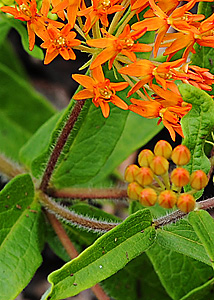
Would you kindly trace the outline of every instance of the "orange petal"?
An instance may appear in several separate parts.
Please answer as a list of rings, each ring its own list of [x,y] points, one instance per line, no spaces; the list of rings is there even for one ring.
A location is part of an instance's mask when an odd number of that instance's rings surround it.
[[[106,119],[108,117],[110,112],[110,108],[108,103],[104,101],[100,101],[100,104],[99,102],[102,112],[103,115]]]
[[[48,64],[59,54],[58,50],[53,51],[55,52],[50,53],[46,52],[45,61],[44,59],[44,64]]]
[[[94,96],[94,94],[91,90],[85,89],[83,90],[82,90],[73,96],[74,101],[75,100],[79,100],[93,98]]]
[[[101,65],[110,59],[115,55],[115,49],[113,47],[109,47],[109,48],[104,49],[95,59],[92,63],[90,67],[90,69],[93,69]]]
[[[83,86],[89,89],[92,89],[93,91],[93,85],[95,84],[94,80],[90,77],[85,75],[77,74],[73,74],[72,77],[73,79]]]
[[[128,110],[128,106],[122,99],[121,100],[118,96],[114,95],[111,97],[111,102],[118,107],[124,110]]]

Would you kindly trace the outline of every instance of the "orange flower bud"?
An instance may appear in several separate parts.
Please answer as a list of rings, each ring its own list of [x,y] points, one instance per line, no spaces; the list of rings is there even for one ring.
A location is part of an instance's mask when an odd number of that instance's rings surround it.
[[[135,181],[135,177],[139,170],[139,167],[136,165],[134,164],[129,165],[127,168],[126,167],[124,178],[127,182],[131,182]]]
[[[150,167],[154,173],[154,174],[158,175],[162,175],[166,173],[167,172],[169,167],[169,163],[167,159],[161,156],[155,156],[151,162],[150,165]]]
[[[150,188],[146,188],[144,189],[140,192],[139,199],[140,203],[145,206],[152,206],[156,203],[157,199],[157,194],[154,189]]]
[[[140,185],[145,186],[150,185],[153,181],[154,174],[153,173],[151,169],[147,167],[140,167],[136,175],[135,179]]]
[[[178,199],[177,204],[178,209],[180,209],[182,211],[187,213],[193,210],[194,210],[196,201],[192,195],[184,193],[185,194],[181,194]]]
[[[172,147],[171,146],[168,142],[164,140],[161,140],[157,142],[154,149],[154,154],[157,156],[162,156],[166,158],[167,159],[169,159],[171,155],[172,151]]]
[[[182,168],[176,168],[172,171],[171,176],[171,181],[174,185],[178,187],[182,187],[189,183],[190,176],[189,173],[186,169]]]
[[[138,162],[141,167],[149,167],[149,165],[152,160],[154,156],[153,152],[152,151],[148,149],[143,149],[145,150],[142,150],[138,156]]]
[[[208,179],[206,174],[201,170],[196,170],[198,171],[193,172],[190,177],[190,184],[193,189],[200,190],[204,188],[208,183]]]
[[[174,192],[170,190],[166,190],[161,192],[158,198],[159,205],[162,207],[167,208],[173,208],[177,201],[177,196],[175,192],[174,194]]]
[[[133,182],[129,184],[127,188],[127,193],[129,198],[133,200],[139,200],[139,197],[140,193],[143,189],[137,182]]]
[[[177,165],[181,166],[186,164],[190,161],[191,155],[190,151],[187,147],[183,145],[178,145],[180,146],[175,147],[172,152],[171,157],[172,161]]]

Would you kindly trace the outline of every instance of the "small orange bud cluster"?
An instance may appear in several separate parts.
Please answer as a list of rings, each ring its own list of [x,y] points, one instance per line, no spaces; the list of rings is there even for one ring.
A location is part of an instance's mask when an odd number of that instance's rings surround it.
[[[180,145],[173,149],[169,143],[161,139],[154,147],[154,154],[151,150],[145,149],[141,151],[138,157],[138,162],[140,167],[134,164],[128,166],[125,172],[125,180],[129,182],[127,192],[130,199],[140,201],[141,204],[145,206],[154,206],[158,201],[159,205],[167,209],[172,208],[176,205],[178,209],[184,212],[189,212],[194,210],[196,201],[193,196],[194,193],[204,188],[208,184],[208,179],[205,173],[201,170],[197,170],[190,175],[187,169],[182,166],[186,165],[191,159],[191,154],[188,148],[184,145]],[[178,166],[169,175],[169,159],[170,159]],[[192,190],[186,193],[182,193],[182,188],[188,184],[191,186]]]

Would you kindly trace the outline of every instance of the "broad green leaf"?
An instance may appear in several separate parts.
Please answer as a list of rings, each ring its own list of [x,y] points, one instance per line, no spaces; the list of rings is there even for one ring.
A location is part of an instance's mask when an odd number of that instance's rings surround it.
[[[212,278],[204,284],[194,289],[187,294],[179,300],[197,300],[212,299],[213,297],[214,288],[213,286],[214,282],[214,278]]]
[[[0,47],[4,42],[11,27],[9,23],[5,21],[4,17],[3,20],[0,15]]]
[[[93,245],[88,248],[77,257],[58,270],[49,275],[48,279],[52,286],[45,294],[42,299],[61,299],[78,294],[81,291],[90,287],[114,274],[125,266],[130,261],[146,250],[153,244],[155,237],[155,229],[151,226],[152,222],[152,218],[149,210],[142,210],[127,218],[124,222],[99,238]]]
[[[182,124],[183,132],[185,137],[183,143],[185,145],[190,149],[191,155],[191,159],[189,163],[185,166],[191,174],[194,171],[199,169],[203,170],[207,175],[210,169],[210,162],[204,152],[204,145],[207,138],[214,127],[214,103],[212,98],[205,92],[191,85],[182,84],[178,87],[184,101],[192,104],[192,108],[189,113],[182,118]],[[201,194],[199,192],[198,198]],[[189,189],[189,187],[186,188]]]
[[[210,262],[214,263],[214,221],[213,219],[208,212],[201,210],[197,211],[195,211],[190,213],[188,217],[188,219],[190,223],[194,229],[196,233],[204,247],[208,256],[209,256]]]
[[[167,249],[172,250],[190,257],[202,262],[210,266],[211,266],[211,263],[203,245],[196,234],[193,227],[185,220],[181,220],[175,224],[173,224],[166,226],[161,229],[157,229],[157,236],[156,240],[158,244]]]
[[[5,154],[4,155],[7,157],[16,161],[19,161],[19,156],[18,154],[21,147],[23,146],[30,136],[29,132],[28,132],[23,128],[18,125],[4,115],[0,109],[0,152]]]
[[[14,19],[10,17],[9,18],[5,16],[2,15],[3,20],[11,27],[15,29],[19,34],[21,38],[21,40],[24,50],[30,55],[37,59],[42,60],[44,59],[44,55],[42,49],[36,45],[35,45],[33,50],[31,52],[29,49],[28,35],[27,30],[24,24],[20,21],[16,19]]]
[[[212,268],[206,265],[187,256],[178,253],[172,250],[163,247],[156,243],[146,252],[152,263],[154,268],[158,275],[161,282],[165,288],[167,292],[173,300],[179,300],[187,294],[204,284],[213,276],[213,272]],[[194,300],[198,300],[195,297]]]
[[[161,284],[159,279],[151,263],[146,255],[143,254],[133,260],[124,268],[111,277],[102,282],[101,281],[101,285],[107,293],[109,295],[115,300],[141,300],[139,299],[148,300],[170,300],[171,298],[169,297]]]
[[[196,52],[196,53],[191,56],[192,65],[193,64],[199,66],[203,68],[208,68],[213,75],[214,73],[214,48],[210,47],[206,47],[196,44],[195,48]],[[201,2],[203,1],[199,2],[198,13],[199,14],[203,14],[207,18],[212,15],[213,11],[213,2]],[[214,96],[214,89],[212,89],[212,91],[208,93]]]
[[[42,249],[44,238],[43,218],[40,205],[34,200],[34,189],[32,181],[29,175],[27,174],[18,176],[9,182],[0,194],[0,260],[0,283],[1,299],[13,300],[23,289],[29,282],[42,261],[42,257],[40,253]]]
[[[82,227],[78,227],[75,225],[70,224],[72,223],[67,223],[62,221],[63,226],[71,240],[78,252],[82,252],[85,248],[93,243],[96,239],[102,235],[102,233],[98,232],[89,231],[89,230]],[[105,212],[104,211],[92,206],[85,203],[78,203],[71,206],[70,205],[70,209],[79,215],[85,216],[89,218],[109,222],[121,222],[121,219]],[[49,225],[48,230],[47,241],[54,252],[61,258],[65,261],[69,261],[70,259],[64,248],[53,230]]]
[[[91,100],[87,100],[78,120],[75,125],[64,148],[52,178],[52,184],[58,188],[74,186],[96,185],[109,175],[129,154],[145,143],[162,128],[155,126],[156,120],[148,120],[127,111],[123,111],[116,107],[111,106],[111,112],[109,118],[105,119],[102,115],[100,109],[95,107],[91,102]],[[54,119],[46,124],[29,142],[21,152],[21,159],[31,166],[33,174],[37,178],[41,177],[55,143],[69,114],[70,114],[74,104],[72,100],[69,106],[59,119],[56,120],[56,124],[51,136],[50,133],[51,129],[54,124]],[[46,148],[40,146],[41,141]],[[45,139],[39,138],[41,134]],[[121,96],[125,97],[125,91]],[[32,150],[33,152],[33,161],[32,158]]]
[[[0,111],[5,114],[6,117],[10,119],[31,134],[35,132],[39,126],[41,126],[48,118],[52,116],[55,111],[51,105],[40,95],[34,91],[31,85],[27,82],[14,73],[14,72],[4,65],[0,63],[0,75],[1,79],[0,96]]]
[[[5,40],[3,44],[0,45],[0,63],[6,66],[12,70],[18,75],[22,78],[27,80],[27,75],[21,62],[17,56],[14,49],[9,41]]]

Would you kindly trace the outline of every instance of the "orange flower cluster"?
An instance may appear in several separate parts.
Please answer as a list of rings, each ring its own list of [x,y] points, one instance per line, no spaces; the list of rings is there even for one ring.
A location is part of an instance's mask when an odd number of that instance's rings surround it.
[[[199,0],[190,0],[185,4],[180,6],[180,0],[94,0],[89,3],[83,0],[43,0],[39,10],[36,0],[15,0],[17,4],[13,7],[7,6],[1,7],[1,11],[12,15],[17,19],[26,22],[29,38],[29,49],[33,49],[35,42],[35,34],[43,40],[41,47],[46,49],[45,64],[51,63],[56,56],[60,55],[66,60],[75,60],[76,56],[73,49],[87,52],[92,55],[92,61],[88,62],[91,77],[82,75],[73,75],[73,79],[86,88],[74,96],[75,100],[90,98],[96,106],[100,106],[104,117],[109,117],[109,101],[122,109],[128,109],[147,118],[159,118],[158,124],[162,121],[174,141],[176,132],[183,136],[180,120],[191,109],[190,105],[184,103],[175,82],[181,82],[192,85],[210,92],[214,80],[214,75],[210,73],[208,69],[192,65],[187,60],[190,52],[195,53],[194,44],[214,48],[214,13],[206,19],[203,14],[192,14],[190,11]],[[112,83],[104,77],[102,66],[107,62],[110,69],[117,70],[126,82]],[[125,102],[116,96],[115,92],[126,88],[129,84],[132,88],[127,92],[128,97],[135,93],[139,95],[141,99],[131,98],[131,105],[128,106]],[[161,46],[165,48],[162,55],[167,56],[167,61],[162,63],[142,58],[142,53],[156,57]],[[143,43],[145,33],[155,30],[156,36],[154,44],[150,45]],[[182,57],[174,61],[169,61],[177,52],[183,49]],[[143,20],[139,20],[139,13],[147,7],[151,8],[143,14]],[[50,12],[57,15],[58,21],[50,19]],[[139,21],[129,24],[135,15]],[[76,39],[77,32],[81,37]],[[148,90],[152,92],[149,97]],[[169,31],[172,28],[175,32]]]
[[[161,139],[155,146],[154,153],[150,150],[146,149],[141,151],[138,157],[138,162],[140,167],[134,164],[128,166],[125,172],[125,180],[129,182],[127,192],[130,199],[140,201],[141,204],[145,206],[153,206],[158,202],[160,206],[168,209],[172,208],[176,205],[182,212],[190,212],[195,208],[196,202],[193,196],[194,193],[204,188],[208,184],[208,179],[205,173],[201,170],[197,170],[190,175],[188,171],[183,167],[189,162],[191,155],[189,149],[183,145],[178,146],[172,150],[171,145],[167,142]],[[177,166],[170,174],[168,173],[169,165],[169,159],[171,159]],[[188,184],[191,186],[191,190],[185,194],[181,189]]]

